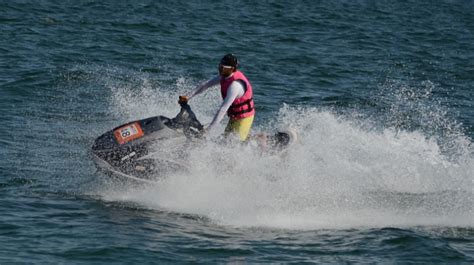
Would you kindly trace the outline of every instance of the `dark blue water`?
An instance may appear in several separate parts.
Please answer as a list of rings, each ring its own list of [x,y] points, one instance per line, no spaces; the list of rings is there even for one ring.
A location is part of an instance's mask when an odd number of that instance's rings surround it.
[[[0,263],[128,264],[133,263],[459,263],[474,263],[474,161],[472,140],[474,136],[474,17],[474,6],[472,1],[339,1],[332,2],[202,1],[120,1],[0,1],[0,190]],[[126,121],[156,115],[174,116],[178,112],[177,97],[216,74],[219,59],[228,51],[239,55],[242,69],[254,86],[257,109],[254,132],[292,127],[300,131],[300,143],[283,155],[262,155],[250,147],[215,146],[212,142],[189,154],[192,174],[176,174],[153,185],[139,186],[113,181],[95,170],[89,151],[94,139],[104,132]],[[220,102],[217,90],[212,90],[192,101],[194,111],[204,123],[209,123]],[[215,134],[224,129],[224,121]]]

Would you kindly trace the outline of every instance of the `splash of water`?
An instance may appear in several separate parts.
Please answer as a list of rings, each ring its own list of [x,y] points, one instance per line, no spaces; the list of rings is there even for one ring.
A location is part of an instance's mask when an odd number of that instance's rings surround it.
[[[237,226],[257,226],[302,229],[426,225],[457,226],[474,226],[474,212],[473,180],[474,164],[471,141],[461,133],[450,134],[450,143],[456,142],[456,156],[446,150],[438,139],[446,136],[442,134],[434,135],[419,129],[408,130],[389,124],[382,129],[371,129],[373,120],[355,119],[319,108],[294,108],[285,105],[279,112],[275,122],[271,122],[266,125],[255,126],[255,130],[271,131],[270,124],[277,124],[281,127],[291,126],[299,131],[300,141],[283,153],[273,154],[259,152],[254,145],[225,145],[209,142],[198,148],[190,150],[188,159],[190,172],[186,174],[178,173],[162,180],[153,186],[102,191],[105,199],[131,201],[147,207],[206,216],[218,224]],[[138,113],[142,115],[169,113],[176,109],[175,100],[177,92],[151,87],[144,82],[138,96],[130,95],[130,88],[117,88],[111,103],[123,114]],[[217,107],[218,98],[209,94],[197,99],[195,111],[203,121],[211,119],[213,110]],[[182,80],[177,82],[175,90],[183,91],[188,84]],[[429,115],[440,115],[438,123],[449,120],[437,111]]]

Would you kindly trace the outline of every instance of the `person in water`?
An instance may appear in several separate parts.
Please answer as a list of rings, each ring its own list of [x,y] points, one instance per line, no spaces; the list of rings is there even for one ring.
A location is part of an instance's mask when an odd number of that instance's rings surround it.
[[[218,67],[219,75],[199,85],[187,96],[179,96],[179,103],[186,102],[195,96],[203,92],[209,88],[220,84],[220,89],[223,102],[218,110],[209,126],[205,129],[207,132],[213,129],[216,125],[220,123],[226,113],[230,118],[225,130],[225,135],[234,134],[238,135],[239,139],[243,141],[247,140],[250,130],[252,126],[255,114],[255,108],[253,98],[253,92],[251,84],[242,72],[238,70],[239,63],[237,57],[233,54],[226,54],[221,60]]]

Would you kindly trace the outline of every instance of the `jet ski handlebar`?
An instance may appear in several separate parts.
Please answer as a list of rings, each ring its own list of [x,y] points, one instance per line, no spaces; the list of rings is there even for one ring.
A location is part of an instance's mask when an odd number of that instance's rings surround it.
[[[197,118],[196,116],[187,102],[188,101],[179,101],[181,108],[180,112],[178,113],[176,117],[172,119],[172,123],[179,126],[177,127],[182,127],[186,136],[198,137],[202,135],[204,131],[204,127]]]

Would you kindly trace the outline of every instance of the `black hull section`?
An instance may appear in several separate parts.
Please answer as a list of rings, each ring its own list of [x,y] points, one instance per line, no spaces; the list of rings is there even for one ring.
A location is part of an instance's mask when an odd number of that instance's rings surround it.
[[[182,160],[178,161],[170,160],[165,153],[160,157],[161,150],[157,149],[155,145],[160,145],[166,149],[166,144],[173,145],[179,144],[182,149],[186,148],[186,144],[191,139],[198,138],[201,134],[203,127],[187,104],[183,104],[180,112],[176,117],[172,119],[162,116],[157,116],[130,122],[117,127],[103,134],[96,139],[92,147],[92,152],[94,160],[99,169],[108,175],[130,180],[146,182],[152,182],[175,173],[188,171]]]

